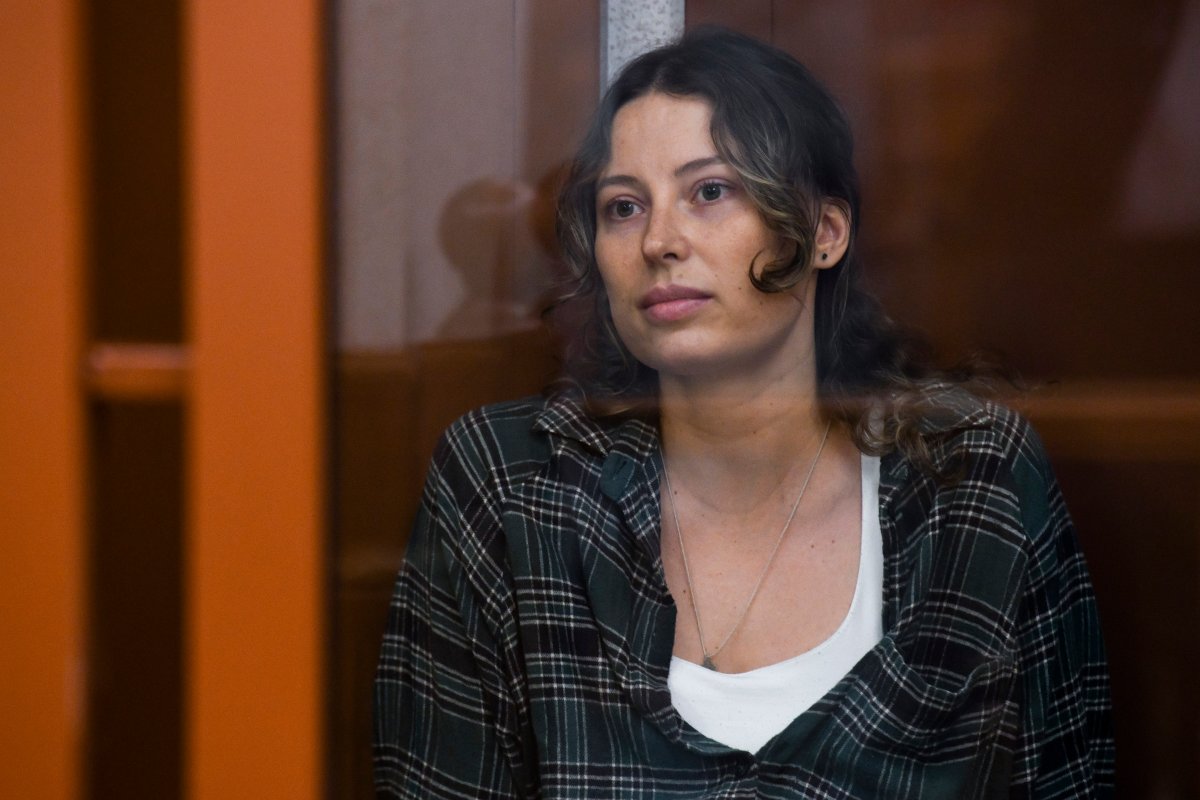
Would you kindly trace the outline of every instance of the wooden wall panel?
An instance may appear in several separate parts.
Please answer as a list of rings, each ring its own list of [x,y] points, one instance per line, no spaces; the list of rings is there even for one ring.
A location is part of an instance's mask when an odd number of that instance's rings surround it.
[[[730,3],[719,0],[691,0],[685,4],[685,29],[705,25],[713,25],[725,27],[768,41],[772,41],[775,25],[775,15],[778,4],[770,0],[751,0],[747,2]]]
[[[1087,557],[1097,595],[1110,660],[1117,739],[1119,789],[1124,797],[1189,798],[1200,792],[1200,774],[1192,767],[1200,747],[1200,726],[1196,725],[1200,694],[1191,676],[1200,653],[1200,642],[1184,633],[1200,625],[1200,502],[1200,383],[1114,381],[1103,383],[1077,381],[1068,386],[1048,388],[1029,403],[1028,410],[1048,448]]]
[[[1184,631],[1194,631],[1200,616],[1200,583],[1196,578],[1200,553],[1200,462],[1124,459],[1109,455],[1091,459],[1055,458],[1056,472],[1077,525],[1095,585],[1106,637],[1112,679],[1120,787],[1125,797],[1190,798],[1200,796],[1200,775],[1194,767],[1200,743],[1196,712],[1200,705],[1200,689],[1193,677],[1200,654],[1200,641]]]

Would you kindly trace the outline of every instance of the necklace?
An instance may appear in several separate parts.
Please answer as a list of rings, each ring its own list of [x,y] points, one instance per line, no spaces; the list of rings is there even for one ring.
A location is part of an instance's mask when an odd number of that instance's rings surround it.
[[[710,651],[706,648],[704,631],[701,620],[695,591],[673,494],[674,494],[665,460],[663,460],[663,472],[666,484],[668,503],[670,508],[684,567],[687,584],[703,657],[702,666],[713,671],[718,671],[713,660],[726,646],[740,627],[757,595],[797,512],[799,506],[828,438],[831,423],[827,423],[823,436],[796,499],[767,560],[759,574],[757,580],[736,621],[728,633],[716,648]]]

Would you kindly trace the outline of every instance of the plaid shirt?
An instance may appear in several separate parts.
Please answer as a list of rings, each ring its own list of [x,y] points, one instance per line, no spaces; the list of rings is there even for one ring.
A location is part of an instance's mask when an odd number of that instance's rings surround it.
[[[518,401],[477,410],[453,424],[438,447],[392,604],[376,681],[375,764],[380,796],[411,798],[922,798],[1111,796],[1114,756],[1106,662],[1092,588],[1071,523],[1037,436],[1023,419],[1004,408],[971,400],[930,426],[935,460],[961,464],[965,477],[952,487],[942,487],[894,454],[881,459],[880,516],[884,550],[884,637],[831,691],[755,754],[734,750],[697,733],[673,710],[667,683],[677,612],[664,580],[659,550],[661,465],[655,428],[639,421],[600,424],[563,399]]]

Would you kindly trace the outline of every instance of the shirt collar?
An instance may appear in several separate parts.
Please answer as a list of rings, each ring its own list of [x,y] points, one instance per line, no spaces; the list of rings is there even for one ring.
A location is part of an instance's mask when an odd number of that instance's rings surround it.
[[[919,425],[923,433],[937,435],[954,431],[978,427],[987,424],[992,415],[984,401],[959,386],[949,384],[928,388],[924,402],[926,409]]]
[[[534,429],[563,437],[577,442],[601,456],[619,453],[641,463],[658,452],[658,431],[652,424],[644,420],[633,418],[618,420],[598,420],[586,412],[579,396],[567,393],[561,393],[550,398],[534,420]],[[952,384],[933,388],[926,397],[927,409],[919,424],[921,432],[936,438],[951,432],[985,426],[992,416],[985,402],[963,389]],[[894,451],[882,460],[882,471],[899,479],[906,477],[909,466],[907,460]]]
[[[601,456],[620,453],[640,463],[658,451],[658,431],[650,422],[636,418],[619,420],[598,420],[587,413],[578,398],[572,395],[562,394],[550,398],[534,420],[534,429],[563,437],[578,442]]]

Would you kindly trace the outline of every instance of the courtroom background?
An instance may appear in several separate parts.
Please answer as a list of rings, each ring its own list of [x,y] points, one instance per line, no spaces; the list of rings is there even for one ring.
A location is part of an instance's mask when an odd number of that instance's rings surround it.
[[[433,442],[450,419],[480,403],[536,392],[556,370],[554,348],[537,323],[557,269],[547,200],[598,96],[603,3],[598,0],[297,0],[285,4],[247,0],[13,0],[0,34],[0,532],[0,796],[30,798],[370,798],[370,683],[386,606]],[[686,25],[717,22],[771,41],[805,61],[840,97],[857,132],[865,201],[861,239],[870,283],[896,318],[924,330],[946,358],[989,347],[1041,388],[1021,401],[1045,438],[1093,572],[1111,659],[1122,798],[1200,797],[1200,499],[1200,1],[1117,3],[913,0],[687,0]]]

